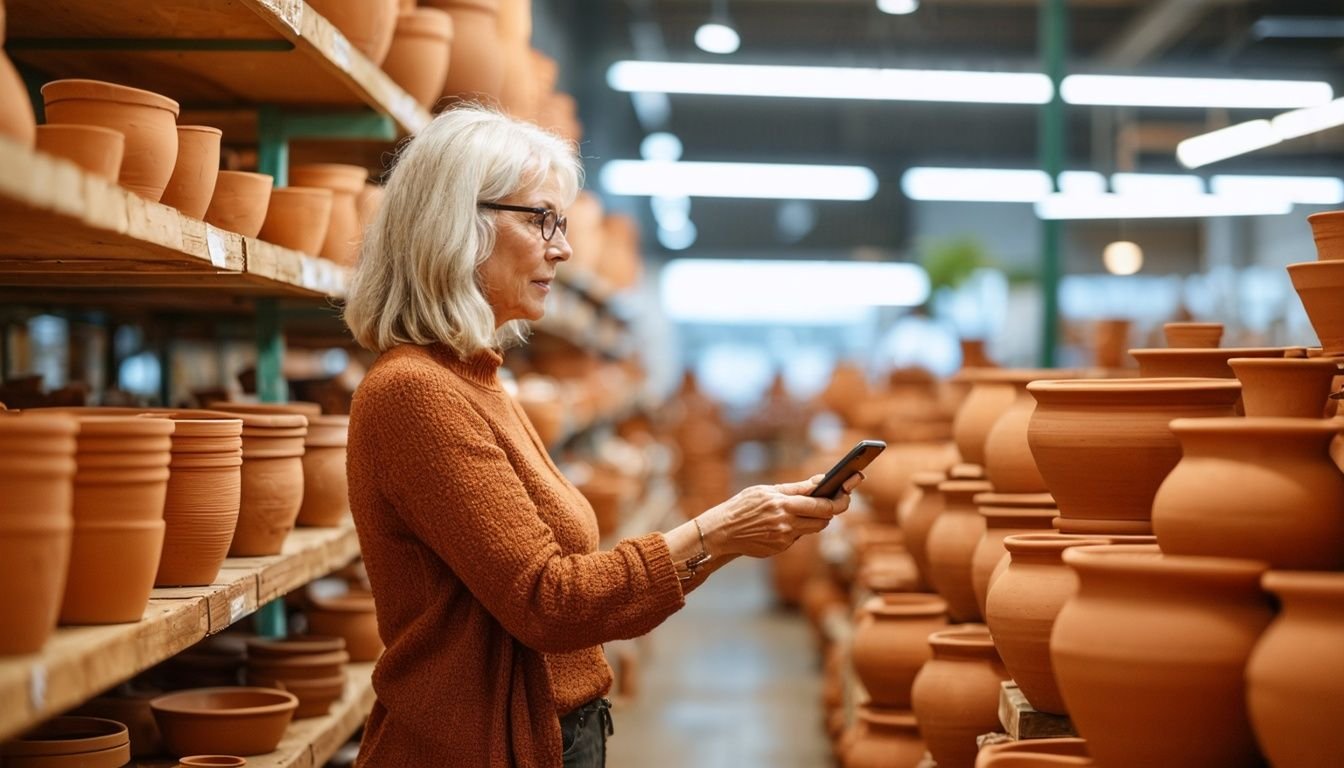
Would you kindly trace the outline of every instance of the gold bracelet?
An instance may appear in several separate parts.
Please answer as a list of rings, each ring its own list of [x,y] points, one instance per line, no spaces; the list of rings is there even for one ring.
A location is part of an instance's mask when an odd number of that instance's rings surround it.
[[[679,578],[683,581],[690,581],[696,577],[698,568],[712,558],[706,547],[703,532],[696,517],[691,520],[696,528],[700,543],[700,552],[689,559],[683,564],[687,575],[683,576],[679,573]]]

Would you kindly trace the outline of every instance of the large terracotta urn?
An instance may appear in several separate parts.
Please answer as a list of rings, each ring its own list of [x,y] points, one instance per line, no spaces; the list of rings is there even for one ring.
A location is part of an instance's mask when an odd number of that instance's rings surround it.
[[[1109,544],[1109,540],[1054,533],[1035,533],[1010,536],[1003,542],[1009,556],[1008,563],[990,588],[986,603],[986,623],[1007,669],[1032,707],[1039,711],[1055,714],[1067,714],[1067,708],[1059,692],[1050,655],[1050,637],[1057,616],[1062,607],[1077,592],[1078,576],[1062,561],[1063,552],[1073,547]]]
[[[1247,715],[1245,669],[1253,647],[1273,616],[1271,606],[1259,583],[1266,566],[1257,561],[1164,555],[1154,546],[1112,545],[1068,549],[1062,557],[1079,576],[1079,590],[1058,614],[1051,638],[1051,654],[1059,687],[1072,720],[1099,768],[1132,768],[1136,766],[1181,766],[1185,768],[1250,768],[1262,765]]]
[[[947,627],[947,602],[935,595],[914,593],[878,595],[865,602],[858,612],[851,653],[854,669],[875,706],[904,709],[910,708],[911,689],[915,676],[932,655],[928,640],[930,635]]]
[[[1327,358],[1235,358],[1228,361],[1242,385],[1242,401],[1246,417],[1323,418],[1326,414],[1333,381],[1339,373],[1339,361]]]
[[[1037,465],[1061,513],[1055,527],[1067,533],[1150,534],[1152,499],[1162,481],[1180,459],[1180,446],[1168,425],[1173,418],[1234,416],[1241,385],[1233,379],[1086,379],[1071,381],[1035,381],[1027,387],[1038,403],[1028,428],[1028,442]]]
[[[931,526],[926,544],[930,570],[930,583],[947,602],[949,615],[956,623],[978,621],[981,617],[972,582],[972,559],[975,549],[985,530],[985,522],[974,502],[975,495],[991,490],[988,482],[948,480],[938,486],[945,504]]]
[[[915,716],[906,710],[881,708],[873,705],[861,705],[856,712],[856,731],[843,751],[842,762],[844,768],[918,768],[925,754],[926,749]]]
[[[1233,358],[1283,358],[1288,348],[1280,347],[1244,347],[1240,348],[1167,348],[1131,349],[1130,353],[1138,362],[1140,377],[1153,378],[1235,378],[1234,374],[1227,361]]]
[[[993,576],[1006,566],[1007,552],[1003,540],[1013,535],[1052,531],[1058,512],[1049,494],[1017,494],[981,493],[973,499],[985,523],[985,529],[972,554],[971,563],[972,585],[981,616],[985,616],[986,600]]]
[[[1263,586],[1279,598],[1282,610],[1255,647],[1246,670],[1249,712],[1257,741],[1272,765],[1299,768],[1335,768],[1344,751],[1344,661],[1344,573],[1270,571],[1263,577]]]
[[[454,38],[447,78],[443,87],[443,97],[493,103],[499,99],[504,80],[506,63],[498,25],[499,0],[427,0],[425,4],[448,12],[453,18]]]
[[[0,134],[26,147],[33,147],[35,134],[35,118],[30,100],[22,79],[0,46]],[[0,3],[0,44],[3,44],[5,37],[5,14],[3,3]]]
[[[1012,369],[983,368],[972,368],[959,371],[952,379],[969,384],[968,394],[957,411],[953,424],[953,434],[962,462],[981,466],[985,465],[985,442],[994,424],[1007,410],[1015,398]]]
[[[1002,681],[1009,679],[987,630],[980,625],[939,631],[928,638],[934,657],[921,669],[914,683],[912,706],[928,748],[939,768],[973,768],[978,747],[976,739],[979,735],[999,730],[998,705]]]
[[[1323,355],[1336,357],[1344,356],[1344,301],[1340,300],[1344,293],[1344,260],[1331,259],[1287,265],[1287,270],[1295,290],[1321,343]]]
[[[369,171],[361,166],[330,163],[321,163],[292,166],[289,170],[289,183],[299,186],[331,189],[333,196],[329,222],[320,253],[322,258],[347,266],[353,266],[356,260],[361,233],[356,200],[364,186]]]
[[[1163,332],[1167,347],[1181,349],[1206,348],[1216,348],[1220,345],[1224,330],[1223,324],[1211,322],[1168,322],[1163,325]]]
[[[1344,570],[1344,477],[1330,457],[1330,445],[1340,426],[1327,419],[1248,418],[1174,419],[1170,428],[1180,441],[1183,457],[1159,488],[1153,503],[1153,529],[1162,550],[1169,554],[1260,559],[1276,569],[1311,570]]]
[[[911,502],[902,506],[898,522],[904,534],[905,546],[914,560],[922,579],[926,584],[930,583],[930,567],[927,550],[927,541],[930,529],[942,510],[944,501],[938,486],[948,478],[944,472],[920,472],[912,477],[914,488]]]

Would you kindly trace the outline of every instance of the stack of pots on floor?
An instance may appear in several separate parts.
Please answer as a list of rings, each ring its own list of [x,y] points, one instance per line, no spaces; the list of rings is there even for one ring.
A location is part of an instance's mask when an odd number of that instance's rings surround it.
[[[277,688],[295,694],[299,703],[293,718],[300,719],[325,715],[333,703],[343,695],[346,678],[344,666],[350,659],[343,639],[338,637],[296,636],[282,640],[252,638],[247,641],[247,680],[249,685]]]

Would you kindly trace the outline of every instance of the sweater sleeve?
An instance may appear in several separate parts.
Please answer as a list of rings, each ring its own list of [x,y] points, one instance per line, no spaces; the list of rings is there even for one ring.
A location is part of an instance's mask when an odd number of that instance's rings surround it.
[[[509,633],[537,651],[554,653],[571,651],[648,633],[685,603],[666,541],[659,532],[623,541],[613,551],[565,556],[484,418],[459,396],[404,377],[382,381],[374,391],[362,393],[363,427],[379,466],[379,487],[414,534],[437,554]]]

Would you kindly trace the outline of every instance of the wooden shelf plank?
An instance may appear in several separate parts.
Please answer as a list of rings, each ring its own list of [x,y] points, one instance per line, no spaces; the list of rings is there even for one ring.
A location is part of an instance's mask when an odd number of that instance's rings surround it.
[[[228,559],[215,584],[203,588],[155,589],[139,623],[59,628],[40,653],[0,658],[0,742],[123,681],[254,612],[260,605],[352,561],[359,551],[353,527],[294,530],[287,539],[281,556]]]
[[[392,118],[404,133],[417,133],[432,117],[380,69],[359,52],[329,22],[301,0],[167,0],[129,5],[98,0],[7,0],[10,56],[56,78],[79,77],[107,80],[163,93],[190,108],[268,104],[301,108],[334,108],[369,107]]]

